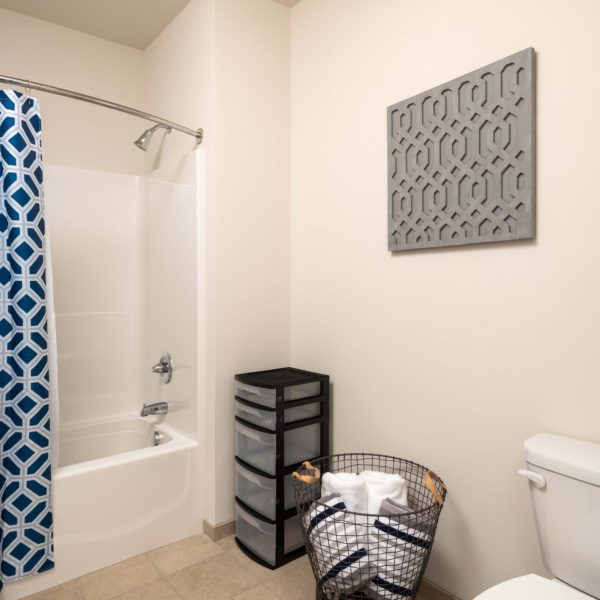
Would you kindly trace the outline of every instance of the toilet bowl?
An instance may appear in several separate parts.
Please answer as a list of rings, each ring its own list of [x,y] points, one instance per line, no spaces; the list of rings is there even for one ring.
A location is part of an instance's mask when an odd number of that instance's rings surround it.
[[[476,597],[475,600],[591,600],[592,597],[569,586],[559,581],[547,579],[534,574],[530,574],[505,581],[485,591]]]
[[[544,564],[555,579],[549,579],[532,574],[502,582],[478,595],[475,600],[600,600],[600,555],[598,543],[600,534],[600,444],[588,442],[551,434],[539,434],[525,441],[525,457],[527,468],[519,471],[529,482],[537,531]]]

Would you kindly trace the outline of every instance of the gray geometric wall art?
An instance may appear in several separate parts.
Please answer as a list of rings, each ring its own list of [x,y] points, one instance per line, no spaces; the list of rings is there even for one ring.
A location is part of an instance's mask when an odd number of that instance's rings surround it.
[[[390,251],[394,251],[533,238],[535,234],[535,94],[534,49],[529,48],[413,97],[388,107],[388,243]]]

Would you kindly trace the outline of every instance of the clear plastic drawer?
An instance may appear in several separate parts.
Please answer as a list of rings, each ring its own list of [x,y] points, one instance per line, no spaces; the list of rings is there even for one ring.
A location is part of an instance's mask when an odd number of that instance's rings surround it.
[[[254,386],[235,381],[235,395],[240,398],[245,399],[266,407],[274,408],[276,404],[276,390]],[[319,381],[304,384],[288,386],[284,388],[284,401],[298,400],[306,398],[319,396],[321,393],[321,384]]]
[[[276,475],[276,436],[273,434],[255,430],[236,421],[236,455],[242,460],[252,466],[268,474]],[[316,423],[284,432],[284,465],[288,466],[316,456],[320,454],[320,424]]]
[[[236,537],[249,549],[269,564],[274,565],[276,561],[276,525],[264,522],[254,517],[236,504]],[[304,543],[298,517],[294,516],[287,519],[284,524],[284,552],[288,553],[304,545]]]
[[[271,520],[275,520],[276,516],[276,480],[259,475],[248,470],[236,463],[236,484],[235,488],[237,497],[248,506]],[[295,502],[292,478],[291,473],[284,478],[284,508],[286,510],[295,506]]]
[[[255,407],[251,407],[237,400],[235,402],[235,415],[244,420],[262,427],[268,429],[275,431],[276,427],[276,413],[271,410],[265,410]],[[319,402],[286,409],[284,411],[284,422],[289,423],[320,416],[320,410],[321,406]]]

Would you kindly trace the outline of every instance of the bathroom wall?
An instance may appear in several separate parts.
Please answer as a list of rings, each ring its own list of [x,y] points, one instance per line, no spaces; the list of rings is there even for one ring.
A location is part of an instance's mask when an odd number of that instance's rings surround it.
[[[45,205],[52,255],[55,307],[57,322],[61,424],[68,425],[80,421],[127,413],[139,408],[141,397],[141,333],[143,304],[140,296],[142,281],[141,228],[140,207],[144,201],[140,196],[140,181],[135,176],[62,166],[45,165]]]
[[[85,93],[150,112],[193,128],[201,127],[208,97],[205,78],[211,58],[208,46],[210,42],[209,23],[205,13],[212,0],[192,0],[184,9],[146,49],[143,51],[0,8],[0,73],[25,78]],[[163,131],[158,132],[148,153],[142,153],[130,143],[151,123],[104,108],[35,91],[33,95],[40,98],[44,123],[45,162],[122,173],[139,174],[156,169],[165,161],[188,154],[196,147],[194,138],[174,131],[166,138]]]
[[[214,525],[233,518],[233,377],[235,373],[284,366],[289,363],[290,337],[290,256],[289,157],[290,137],[289,9],[270,0],[217,0],[214,4],[214,96],[211,110],[213,135],[208,142],[214,153],[208,184],[209,260],[209,354],[212,358],[207,393],[213,454],[209,456],[210,468],[214,469],[215,495],[208,503],[207,518]]]
[[[192,0],[144,51],[144,108],[149,112],[182,124],[192,129],[206,127],[209,111],[212,58],[212,35],[211,0]],[[169,164],[167,171],[173,172],[173,163],[179,159],[188,156],[198,145],[193,137],[174,131],[166,136],[162,130],[155,135],[163,141],[152,144],[145,155],[148,172]]]
[[[0,73],[70,89],[134,107],[141,107],[143,103],[143,52],[138,50],[0,8]],[[64,165],[119,173],[140,174],[146,169],[144,155],[130,143],[143,131],[143,121],[100,107],[41,92],[33,92],[40,99],[43,122],[44,158],[46,164]]]
[[[334,387],[334,449],[374,451],[409,457],[436,469],[448,483],[449,493],[427,577],[465,600],[503,579],[531,572],[543,573],[526,483],[515,474],[522,463],[522,441],[543,430],[600,442],[600,408],[599,395],[600,279],[598,275],[600,208],[595,179],[600,122],[597,115],[600,4],[592,0],[566,2],[465,0],[424,2],[341,0],[303,0],[292,9],[292,362],[298,367],[315,368],[331,374]],[[537,50],[538,84],[538,233],[536,241],[392,254],[387,252],[386,106],[529,46]]]

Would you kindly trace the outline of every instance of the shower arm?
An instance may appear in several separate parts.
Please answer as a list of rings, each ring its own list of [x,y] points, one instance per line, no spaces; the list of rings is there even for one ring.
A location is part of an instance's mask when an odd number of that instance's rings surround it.
[[[62,96],[100,106],[135,116],[140,118],[145,119],[195,137],[198,143],[201,143],[203,139],[203,128],[195,130],[151,114],[123,105],[99,98],[77,92],[53,86],[24,79],[0,75],[0,83],[21,87],[27,90],[36,90]]]

